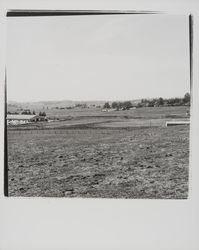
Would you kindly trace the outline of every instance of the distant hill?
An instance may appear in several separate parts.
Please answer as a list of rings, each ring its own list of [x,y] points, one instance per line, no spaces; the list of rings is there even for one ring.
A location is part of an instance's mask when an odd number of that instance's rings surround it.
[[[78,104],[85,104],[89,106],[93,105],[98,106],[103,106],[106,101],[107,100],[95,101],[96,100],[90,101],[80,101],[66,100],[62,100],[60,101],[47,101],[29,102],[21,102],[9,101],[8,104],[8,109],[14,110],[18,109],[28,109],[32,110],[45,109],[50,109],[58,107],[58,108],[63,107],[67,107],[74,106]],[[141,100],[131,100],[132,103],[135,104],[139,102]],[[112,103],[114,101],[109,101],[109,103]]]

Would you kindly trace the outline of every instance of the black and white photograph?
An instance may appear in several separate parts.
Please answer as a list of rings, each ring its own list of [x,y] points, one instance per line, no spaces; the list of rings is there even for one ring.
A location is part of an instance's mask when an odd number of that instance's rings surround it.
[[[191,94],[190,16],[181,14],[154,13],[108,12],[73,12],[63,15],[23,15],[10,11],[6,18],[6,112],[5,116],[7,155],[7,193],[9,197],[41,197],[84,198],[151,199],[187,199],[189,195],[190,122],[192,101]]]

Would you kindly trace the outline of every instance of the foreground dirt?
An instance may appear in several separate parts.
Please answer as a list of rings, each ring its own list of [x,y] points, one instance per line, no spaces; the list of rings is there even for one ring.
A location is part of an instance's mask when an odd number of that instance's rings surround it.
[[[13,131],[8,131],[9,196],[35,196],[58,197],[95,197],[118,198],[158,198],[171,199],[169,198],[182,199],[187,198],[188,192],[189,139],[189,127],[185,126],[175,126],[175,127],[112,129],[78,129],[47,131],[31,131],[26,133]]]

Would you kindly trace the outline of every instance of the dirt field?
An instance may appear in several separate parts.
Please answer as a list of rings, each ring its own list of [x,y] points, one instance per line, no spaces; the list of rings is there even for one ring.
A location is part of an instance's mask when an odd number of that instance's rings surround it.
[[[109,127],[106,125],[112,122],[104,123],[104,119],[98,127],[95,123],[93,127],[79,126],[62,129],[45,130],[26,130],[16,131],[8,129],[8,156],[9,178],[9,196],[35,196],[58,197],[95,197],[118,198],[146,198],[183,199],[187,198],[188,192],[189,139],[189,126],[184,126],[164,127],[164,119],[160,123],[151,125],[147,119],[146,123],[152,126],[133,126],[133,120],[130,126],[123,125],[118,127],[118,121],[113,121],[113,126]],[[165,117],[165,113],[159,112],[156,118]],[[166,115],[174,114],[174,110],[168,114]],[[150,117],[154,117],[150,112]]]

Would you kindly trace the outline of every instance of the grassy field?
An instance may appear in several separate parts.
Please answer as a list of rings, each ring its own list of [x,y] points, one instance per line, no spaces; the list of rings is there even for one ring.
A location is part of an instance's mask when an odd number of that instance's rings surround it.
[[[165,108],[149,108],[119,112],[108,112],[104,114],[96,112],[89,115],[82,112],[79,116],[70,114],[72,118],[60,121],[39,125],[38,130],[30,129],[35,126],[23,126],[8,128],[9,196],[36,196],[59,197],[94,197],[117,198],[146,198],[183,199],[187,198],[188,192],[189,141],[189,126],[183,126],[165,127],[165,120],[186,118],[186,107]]]
[[[146,119],[153,118],[164,118],[171,115],[179,117],[184,117],[186,113],[186,110],[190,108],[189,107],[183,106],[178,106],[174,107],[153,107],[139,108],[130,110],[122,111],[102,112],[102,108],[89,108],[61,109],[52,109],[36,110],[36,113],[39,113],[39,111],[45,111],[48,117],[52,117],[63,118],[69,119],[75,117],[98,117],[102,116],[103,117],[111,117],[109,116],[118,117],[122,117],[127,116],[131,118],[142,118]]]

